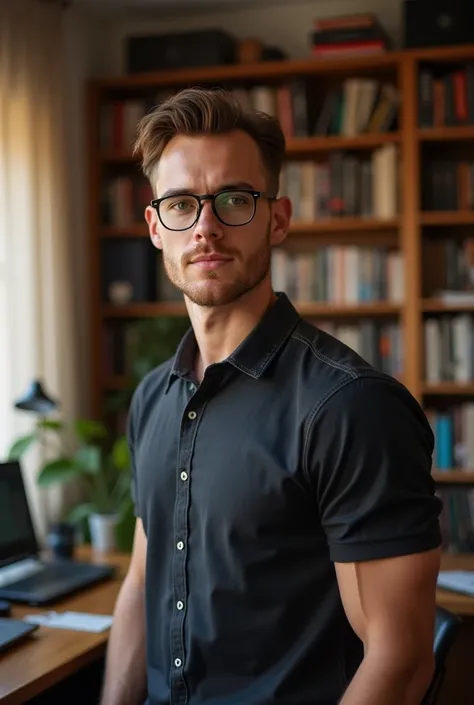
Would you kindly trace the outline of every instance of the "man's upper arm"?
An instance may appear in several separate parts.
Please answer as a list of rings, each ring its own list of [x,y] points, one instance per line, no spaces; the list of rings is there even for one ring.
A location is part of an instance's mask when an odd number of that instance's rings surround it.
[[[432,659],[436,602],[436,582],[440,561],[440,549],[435,549],[428,552],[363,562],[336,564],[336,573],[344,609],[352,627],[364,644],[366,654],[373,653],[379,658],[386,658],[394,669],[398,667],[400,671],[420,661],[424,662]]]
[[[438,547],[441,542],[439,519],[441,502],[435,495],[435,485],[431,474],[432,432],[420,407],[406,389],[388,379],[377,377],[362,377],[350,381],[325,402],[315,415],[308,430],[305,451],[306,471],[314,491],[322,526],[326,533],[331,558],[335,562],[348,563],[421,553]]]
[[[131,558],[127,578],[132,581],[140,587],[145,585],[146,565],[147,540],[141,519],[137,516],[135,527],[133,546]]]

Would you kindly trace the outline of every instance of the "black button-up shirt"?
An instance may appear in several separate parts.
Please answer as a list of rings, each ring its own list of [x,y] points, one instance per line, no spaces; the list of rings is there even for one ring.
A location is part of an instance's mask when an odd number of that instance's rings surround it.
[[[192,330],[185,336],[174,358],[147,375],[134,395],[128,430],[133,461],[136,511],[147,535],[146,601],[149,705],[261,705],[275,702],[287,705],[336,705],[362,660],[362,646],[344,614],[333,562],[361,561],[424,551],[440,545],[439,505],[430,473],[434,436],[418,404],[400,383],[376,371],[342,343],[303,320],[282,293],[253,331],[225,361],[208,367],[200,384],[192,375],[196,344]]]

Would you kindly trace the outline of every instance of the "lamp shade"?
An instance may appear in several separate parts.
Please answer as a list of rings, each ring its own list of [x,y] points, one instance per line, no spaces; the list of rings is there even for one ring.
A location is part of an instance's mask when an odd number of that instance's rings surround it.
[[[30,385],[24,396],[17,400],[14,405],[17,409],[35,412],[43,415],[49,413],[57,408],[57,403],[46,394],[39,380],[34,380]]]

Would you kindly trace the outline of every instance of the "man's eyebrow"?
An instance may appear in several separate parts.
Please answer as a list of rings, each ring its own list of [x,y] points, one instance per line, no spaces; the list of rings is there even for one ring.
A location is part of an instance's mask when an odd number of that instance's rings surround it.
[[[251,191],[257,190],[253,185],[248,182],[244,181],[237,182],[227,183],[221,185],[215,189],[214,193],[226,190],[236,190],[240,189],[253,190]],[[179,195],[204,195],[202,194],[198,194],[190,189],[185,187],[181,188],[175,188],[166,190],[159,198],[164,198]]]

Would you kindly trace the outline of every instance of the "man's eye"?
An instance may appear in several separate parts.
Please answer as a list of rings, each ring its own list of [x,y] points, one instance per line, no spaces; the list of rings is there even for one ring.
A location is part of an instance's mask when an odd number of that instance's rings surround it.
[[[170,209],[178,211],[186,211],[193,206],[193,205],[186,201],[180,201],[173,203],[170,205]]]

